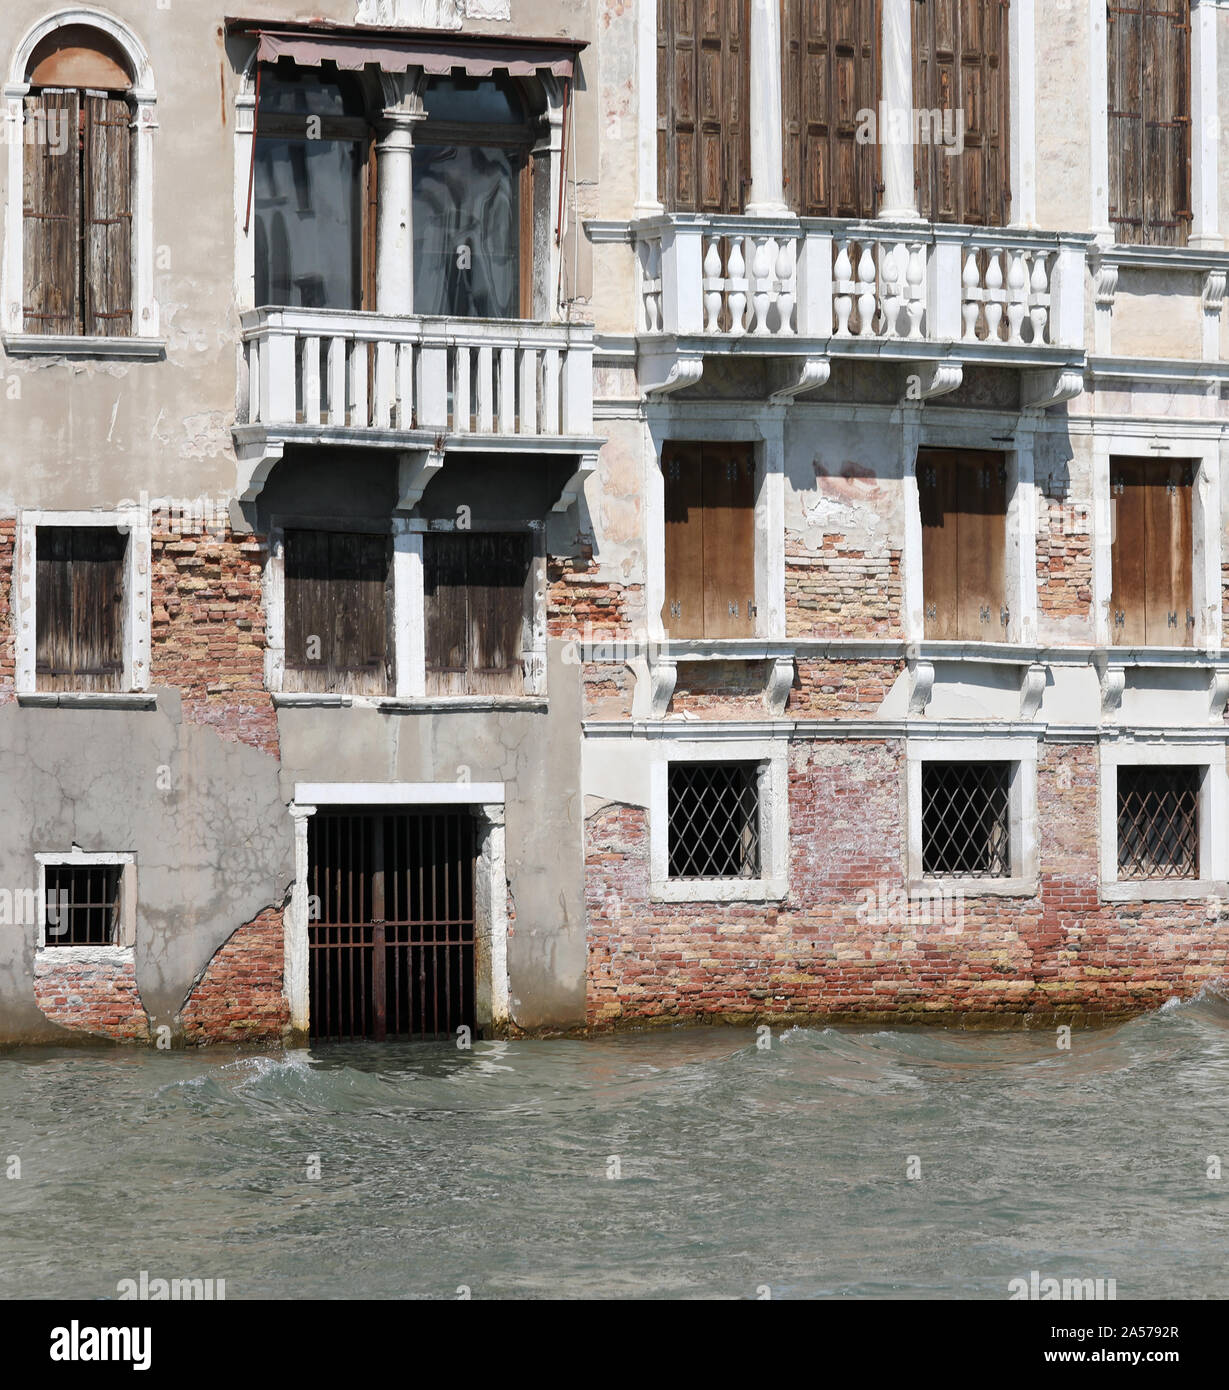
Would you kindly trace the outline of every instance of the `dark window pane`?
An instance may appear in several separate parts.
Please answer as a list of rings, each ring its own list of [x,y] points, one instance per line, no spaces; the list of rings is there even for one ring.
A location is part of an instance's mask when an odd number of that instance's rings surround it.
[[[1000,762],[973,763],[933,762],[922,766],[922,833],[923,874],[927,876],[1006,877],[1010,875],[1009,764]]]
[[[1122,879],[1193,879],[1198,877],[1198,796],[1200,771],[1196,766],[1177,767],[1119,767],[1117,782],[1118,818],[1118,870]]]
[[[670,878],[708,879],[757,878],[760,872],[758,769],[755,763],[673,763],[668,770],[669,871]]]
[[[45,916],[44,937],[46,946],[120,945],[120,885],[122,870],[121,865],[49,866],[45,869]]]

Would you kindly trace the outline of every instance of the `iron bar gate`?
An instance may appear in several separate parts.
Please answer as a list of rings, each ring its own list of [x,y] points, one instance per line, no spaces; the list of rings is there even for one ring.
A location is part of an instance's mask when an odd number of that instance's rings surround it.
[[[309,822],[309,888],[310,1034],[317,1039],[344,1040],[451,1036],[462,1023],[475,1029],[474,819],[467,810],[417,808],[320,810]]]

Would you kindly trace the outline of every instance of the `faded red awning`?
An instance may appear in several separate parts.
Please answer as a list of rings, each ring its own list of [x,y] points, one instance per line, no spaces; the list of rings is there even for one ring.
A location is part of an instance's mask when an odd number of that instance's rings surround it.
[[[300,66],[318,66],[326,60],[345,70],[359,70],[372,63],[385,71],[402,73],[411,68],[421,68],[433,76],[458,71],[472,77],[486,77],[500,71],[515,76],[530,76],[543,69],[559,77],[573,77],[577,51],[586,45],[569,41],[472,39],[457,35],[426,34],[372,27],[368,29],[345,28],[265,26],[255,21],[228,21],[231,32],[247,32],[258,39],[258,60],[271,63],[287,57]]]

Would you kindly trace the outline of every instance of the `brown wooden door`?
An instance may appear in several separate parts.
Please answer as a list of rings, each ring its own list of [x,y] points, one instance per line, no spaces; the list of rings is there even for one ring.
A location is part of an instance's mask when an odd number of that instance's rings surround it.
[[[922,554],[925,637],[934,640],[996,641],[1005,639],[1008,630],[1005,594],[1006,464],[1002,455],[991,451],[951,451],[926,449],[918,451],[917,476],[923,535]]]
[[[1107,7],[1108,132],[1110,176],[1109,213],[1119,243],[1185,246],[1192,218],[1190,206],[1191,116],[1190,71],[1190,0],[1110,0]]]
[[[83,286],[85,335],[130,337],[132,330],[132,112],[125,99],[87,93],[84,99],[83,157],[84,226]]]
[[[1194,637],[1192,589],[1192,466],[1184,462],[1115,457],[1111,462],[1112,556],[1112,587],[1110,609],[1111,642],[1116,645],[1190,646]]]
[[[39,528],[36,541],[36,685],[42,690],[120,690],[123,672],[123,573],[127,536],[107,527],[55,528]]]
[[[530,537],[523,533],[451,533],[430,533],[424,537],[424,611],[427,689],[429,694],[523,693],[523,636],[532,605]]]
[[[300,690],[370,694],[387,693],[391,680],[389,537],[381,535],[296,529],[285,534],[285,663]]]
[[[75,334],[81,332],[81,238],[81,197],[78,137],[80,100],[77,91],[42,91],[25,98],[26,143],[24,153],[23,232],[24,326],[27,332],[43,334]],[[66,152],[59,142],[66,137],[70,146]]]
[[[754,542],[755,465],[753,448],[746,444],[670,442],[664,451],[666,600],[663,612],[664,628],[670,636],[720,638],[753,636],[756,632]]]
[[[915,176],[921,216],[931,221],[983,225],[1005,225],[1010,218],[1009,152],[1008,0],[913,0],[914,103],[923,112],[953,113],[948,122],[963,113],[962,150],[955,152],[933,138],[915,142]],[[959,130],[949,124],[946,128],[953,135]]]
[[[784,142],[784,178],[787,203],[800,215],[851,218],[872,217],[878,211],[879,143],[857,143],[858,111],[868,109],[879,115],[878,0],[782,0]]]
[[[749,91],[749,0],[658,0],[658,196],[668,212],[741,213],[750,187]]]

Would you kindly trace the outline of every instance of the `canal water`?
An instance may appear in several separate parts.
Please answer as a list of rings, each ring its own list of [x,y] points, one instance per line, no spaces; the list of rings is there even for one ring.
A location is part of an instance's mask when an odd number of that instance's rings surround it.
[[[587,1040],[331,1047],[291,1053],[42,1050],[0,1055],[0,1297],[115,1297],[122,1279],[224,1279],[227,1299],[330,1297],[545,1297],[1006,1298],[1013,1278],[1114,1278],[1117,1297],[1229,1298],[1229,1001],[1213,995],[1109,1028],[1074,1032],[1067,1051],[1055,1029],[1009,1032],[848,1029],[774,1031],[764,1049],[753,1030],[701,1028]]]

